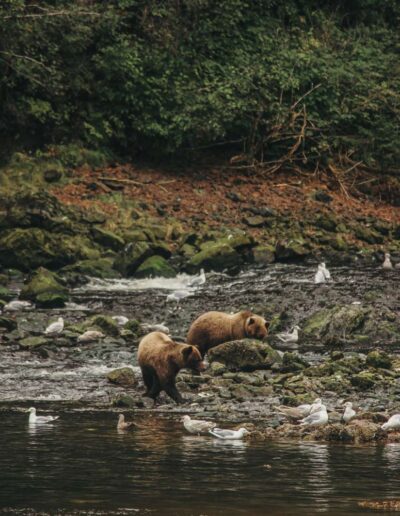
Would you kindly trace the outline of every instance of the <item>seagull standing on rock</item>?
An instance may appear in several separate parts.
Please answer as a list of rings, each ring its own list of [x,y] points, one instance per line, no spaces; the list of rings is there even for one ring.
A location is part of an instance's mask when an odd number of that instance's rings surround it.
[[[384,256],[384,261],[382,265],[382,268],[385,270],[392,270],[393,268],[392,262],[391,261],[391,257],[390,253],[386,252]]]
[[[27,310],[33,307],[33,305],[30,301],[13,300],[5,305],[4,307],[4,311],[12,311]]]
[[[277,334],[276,337],[285,343],[297,343],[299,338],[298,331],[300,330],[300,326],[295,325],[292,332],[282,333]]]
[[[39,423],[37,424],[44,423],[48,423],[56,420],[60,417],[58,416],[37,416],[36,413],[36,408],[32,407],[28,409],[29,415],[29,424],[34,424]]]
[[[312,413],[319,410],[322,404],[321,398],[316,398],[312,404],[303,404],[296,407],[292,407],[282,406],[275,407],[278,412],[286,417],[291,418],[297,420],[302,419],[308,416]]]
[[[226,440],[241,439],[246,435],[250,434],[250,433],[246,428],[242,427],[243,428],[239,428],[237,431],[231,430],[227,430],[218,428],[214,428],[210,430],[209,431],[210,434],[220,439]]]
[[[316,272],[315,276],[314,281],[316,284],[325,283],[329,280],[331,279],[331,275],[324,262],[321,262],[318,266],[317,272]]]
[[[49,325],[46,329],[44,333],[46,335],[56,335],[61,334],[64,328],[64,321],[62,317],[59,317],[57,321]]]
[[[150,324],[144,323],[140,325],[140,326],[143,331],[150,332],[156,331],[164,333],[168,335],[170,334],[170,329],[166,326],[164,322],[160,324],[154,323],[156,324]]]
[[[190,296],[191,293],[187,290],[177,290],[171,293],[172,294],[167,295],[167,302],[171,301],[175,301],[178,303],[183,299],[189,296]]]
[[[345,424],[351,421],[356,415],[356,413],[352,407],[353,406],[352,402],[347,402],[344,404],[345,408],[342,418]]]
[[[117,316],[112,316],[112,318],[119,326],[123,326],[129,322],[129,320],[127,317],[119,315],[115,315]]]
[[[188,286],[191,287],[197,287],[202,285],[205,284],[206,280],[205,272],[204,269],[201,269],[200,274],[199,276],[196,276],[192,278],[188,281]]]
[[[88,343],[93,342],[105,337],[105,336],[102,332],[94,330],[88,330],[78,337],[77,341],[80,343]]]
[[[388,431],[393,430],[399,429],[400,427],[400,414],[396,414],[392,416],[391,416],[388,421],[381,426],[381,429]]]
[[[204,420],[199,420],[191,419],[189,415],[185,415],[182,419],[184,427],[189,433],[198,435],[203,434],[207,434],[209,430],[213,429],[215,424],[213,422],[209,422]]]

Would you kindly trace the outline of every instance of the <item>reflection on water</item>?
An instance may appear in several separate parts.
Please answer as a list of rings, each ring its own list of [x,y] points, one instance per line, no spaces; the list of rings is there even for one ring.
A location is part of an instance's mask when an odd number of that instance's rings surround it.
[[[381,447],[355,447],[308,443],[294,444],[242,441],[220,441],[208,436],[195,436],[185,433],[180,422],[154,416],[136,417],[138,427],[131,432],[119,433],[116,428],[117,414],[72,412],[62,414],[59,420],[50,425],[30,426],[26,413],[2,413],[2,445],[0,449],[0,513],[7,514],[159,514],[185,516],[194,515],[257,515],[362,514],[356,503],[363,499],[396,497],[400,491],[400,476],[398,472],[400,445]]]

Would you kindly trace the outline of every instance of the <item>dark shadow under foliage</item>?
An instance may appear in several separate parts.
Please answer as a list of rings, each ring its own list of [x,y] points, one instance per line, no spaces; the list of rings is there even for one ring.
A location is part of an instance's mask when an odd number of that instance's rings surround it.
[[[397,172],[400,155],[399,137],[400,107],[400,4],[395,0],[318,1],[314,0],[225,0],[221,2],[213,0],[62,0],[44,1],[2,0],[0,7],[0,136],[3,149],[26,148],[77,141],[90,148],[105,148],[124,155],[172,155],[193,148],[234,141],[255,163],[280,163],[283,158],[306,167],[327,166],[334,161],[346,167],[359,162],[369,169]]]

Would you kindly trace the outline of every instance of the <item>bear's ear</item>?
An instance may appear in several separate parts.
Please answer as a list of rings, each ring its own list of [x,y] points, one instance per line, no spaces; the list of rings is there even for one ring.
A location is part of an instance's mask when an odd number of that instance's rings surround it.
[[[265,321],[265,327],[268,331],[270,324],[270,322],[269,321]]]
[[[188,360],[189,356],[193,353],[193,346],[189,345],[188,345],[183,349],[182,353],[185,360]]]
[[[255,323],[255,319],[253,317],[249,317],[248,322],[249,325],[253,325]]]

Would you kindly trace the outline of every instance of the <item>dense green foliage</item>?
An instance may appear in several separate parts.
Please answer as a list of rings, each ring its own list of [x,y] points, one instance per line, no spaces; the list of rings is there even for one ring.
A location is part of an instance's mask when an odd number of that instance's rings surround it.
[[[374,168],[396,168],[400,158],[399,134],[400,120],[400,3],[396,0],[225,0],[49,0],[43,1],[3,0],[0,5],[0,137],[3,149],[75,142],[94,148],[108,148],[117,153],[159,155],[230,141],[238,141],[238,148],[266,161],[276,159],[288,153],[303,163],[325,165],[329,158],[359,160]]]

